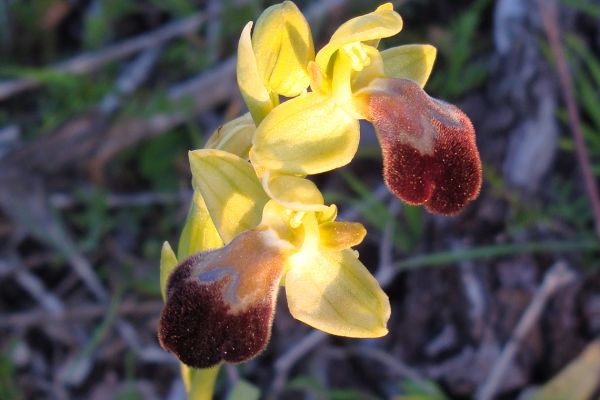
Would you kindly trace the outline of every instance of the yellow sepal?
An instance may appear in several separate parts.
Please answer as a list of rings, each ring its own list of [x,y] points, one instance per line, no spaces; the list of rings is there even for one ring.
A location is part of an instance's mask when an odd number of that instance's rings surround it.
[[[320,245],[329,249],[338,251],[350,248],[357,245],[362,242],[366,234],[366,230],[361,223],[331,221],[319,225],[320,241]]]
[[[399,14],[394,11],[391,3],[386,3],[379,7],[373,12],[351,19],[340,26],[332,36],[328,44],[323,47],[316,55],[316,62],[322,71],[329,76],[330,72],[329,67],[329,63],[332,56],[338,49],[345,45],[355,42],[368,42],[367,44],[372,45],[376,44],[379,39],[392,36],[400,32],[403,25],[403,21]]]
[[[252,22],[248,22],[244,28],[241,35],[238,46],[236,75],[239,88],[243,98],[257,126],[262,120],[271,110],[278,103],[278,99],[270,93],[263,82],[258,71],[257,62],[253,48],[250,33],[252,26]]]
[[[178,261],[176,256],[171,247],[166,240],[163,244],[161,251],[160,266],[160,288],[162,297],[164,302],[166,299],[166,288],[169,276],[173,270],[178,265]]]
[[[211,218],[201,194],[195,190],[184,227],[181,233],[177,249],[178,257],[182,260],[195,253],[216,248],[223,246],[223,242]]]
[[[350,162],[355,154],[359,143],[359,123],[334,101],[330,98],[311,92],[285,102],[272,111],[258,127],[253,142],[254,146],[250,153],[250,158],[255,167],[278,172],[301,175],[314,174],[338,168]]]
[[[245,114],[226,123],[215,130],[206,143],[205,148],[211,148],[229,152],[243,158],[248,159],[249,150],[252,145],[252,137],[257,129],[249,112]]]
[[[437,50],[433,46],[426,44],[411,44],[391,48],[381,52],[384,65],[385,75],[390,78],[409,79],[424,87],[431,73],[436,57]]]
[[[307,63],[314,59],[314,48],[309,25],[303,15],[293,2],[285,1],[265,9],[257,21],[252,37],[252,44],[259,74],[268,89],[274,92],[287,97],[295,97],[304,91],[309,86],[309,78],[307,70]]]
[[[268,199],[251,165],[243,159],[232,154],[220,150],[208,149],[202,149],[189,152],[189,156],[192,175],[193,188],[201,193],[214,224],[225,244],[229,243],[235,236],[244,231],[255,228],[261,220],[262,210]]]
[[[289,268],[285,278],[285,287],[288,304],[291,314],[297,319],[325,332],[336,335],[361,338],[380,337],[388,333],[386,325],[390,315],[390,307],[388,298],[372,275],[356,257],[352,250],[334,251],[309,247],[291,256],[288,261]]]

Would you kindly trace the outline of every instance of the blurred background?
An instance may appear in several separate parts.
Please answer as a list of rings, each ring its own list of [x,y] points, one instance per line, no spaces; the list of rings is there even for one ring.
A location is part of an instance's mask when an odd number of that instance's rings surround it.
[[[380,153],[374,134],[364,128],[358,158],[344,169],[314,177],[328,200],[339,204],[341,219],[361,221],[370,232],[359,248],[361,258],[382,283],[392,302],[388,336],[375,340],[344,339],[319,333],[291,318],[282,294],[267,352],[249,363],[223,368],[217,384],[218,399],[461,399],[476,398],[597,399],[600,374],[600,318],[599,203],[594,179],[600,172],[600,3],[593,0],[530,1],[526,0],[406,0],[393,2],[404,19],[404,31],[380,46],[427,42],[438,47],[438,58],[426,90],[432,95],[459,105],[473,120],[484,165],[485,182],[480,197],[455,218],[437,217],[398,201],[382,186]],[[0,399],[184,399],[177,360],[159,347],[155,331],[162,304],[159,289],[159,252],[164,239],[175,246],[192,196],[186,151],[202,147],[209,134],[222,123],[246,111],[235,83],[235,51],[242,26],[274,2],[247,0],[0,0]],[[310,20],[316,47],[322,46],[341,22],[374,9],[379,2],[341,0],[297,1]],[[579,149],[573,133],[580,133]]]

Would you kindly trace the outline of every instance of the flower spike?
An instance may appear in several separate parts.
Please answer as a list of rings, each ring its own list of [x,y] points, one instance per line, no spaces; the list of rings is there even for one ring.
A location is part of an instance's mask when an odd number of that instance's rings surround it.
[[[333,170],[352,162],[360,142],[360,120],[366,119],[374,125],[382,148],[385,183],[396,196],[410,204],[423,205],[432,213],[454,215],[478,196],[482,181],[481,163],[475,141],[475,131],[468,117],[455,106],[430,97],[423,90],[435,62],[436,48],[421,43],[378,50],[379,41],[400,32],[404,21],[389,2],[369,13],[352,19],[341,25],[316,56],[309,25],[298,8],[289,0],[265,9],[252,29],[252,21],[244,27],[239,41],[236,78],[249,113],[222,126],[210,137],[204,149],[189,152],[194,198],[175,254],[166,242],[162,248],[160,272],[161,292],[166,303],[160,317],[158,337],[162,347],[176,355],[186,366],[205,369],[225,362],[244,362],[264,351],[270,336],[278,289],[283,286],[291,316],[329,334],[361,338],[385,336],[391,308],[388,297],[352,248],[364,239],[366,231],[362,224],[337,220],[336,204],[326,204],[322,192],[307,176]],[[184,367],[184,376],[199,378]]]
[[[455,106],[429,97],[416,82],[404,79],[379,79],[361,93],[360,98],[366,108],[366,114],[376,129],[383,153],[384,171],[384,180],[392,192],[401,199],[411,204],[419,205],[423,204],[431,212],[444,215],[452,215],[457,213],[470,201],[478,196],[482,180],[481,163],[475,141],[475,131],[468,117]]]

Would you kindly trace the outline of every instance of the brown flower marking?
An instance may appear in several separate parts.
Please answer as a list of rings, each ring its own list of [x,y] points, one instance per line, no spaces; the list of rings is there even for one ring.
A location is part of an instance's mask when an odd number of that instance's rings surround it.
[[[423,205],[431,212],[444,215],[453,215],[460,211],[467,203],[478,196],[482,179],[481,163],[475,140],[475,131],[468,117],[456,106],[430,97],[413,81],[401,79],[379,79],[370,89],[367,96],[367,108],[368,118],[375,126],[383,152],[384,180],[391,191],[402,200],[415,205]]]
[[[167,288],[167,301],[160,318],[158,335],[161,347],[174,353],[183,363],[195,368],[205,368],[213,366],[222,361],[241,362],[258,355],[267,345],[270,335],[276,297],[285,256],[272,232],[253,230],[238,235],[230,244],[222,248],[193,255],[179,265],[170,276]]]

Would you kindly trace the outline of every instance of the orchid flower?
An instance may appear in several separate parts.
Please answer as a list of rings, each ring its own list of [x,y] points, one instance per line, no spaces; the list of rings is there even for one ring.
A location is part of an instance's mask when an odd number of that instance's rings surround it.
[[[339,27],[330,40],[307,65],[312,91],[294,98],[280,105],[261,122],[254,136],[250,158],[256,169],[288,174],[304,175],[320,173],[341,167],[350,162],[357,151],[359,140],[359,119],[365,119],[374,124],[383,153],[384,180],[393,193],[410,204],[423,205],[432,212],[447,215],[455,214],[478,195],[481,184],[481,166],[475,142],[474,128],[466,115],[455,106],[429,97],[422,88],[428,79],[436,54],[435,48],[428,45],[413,45],[394,47],[381,52],[376,47],[381,39],[395,35],[402,29],[402,19],[392,8],[391,2],[378,7],[374,12],[350,20]]]
[[[335,335],[362,338],[385,336],[390,312],[389,299],[353,249],[367,233],[362,224],[337,220],[337,206],[326,204],[320,191],[307,176],[336,169],[350,163],[358,148],[361,118],[374,124],[383,151],[384,180],[393,193],[410,204],[421,204],[434,213],[453,215],[478,195],[481,182],[481,169],[473,128],[467,116],[456,107],[430,97],[422,90],[431,71],[436,52],[430,45],[408,45],[378,51],[379,40],[400,33],[403,21],[388,2],[368,14],[346,21],[315,56],[309,25],[293,2],[285,1],[262,12],[252,32],[252,22],[246,24],[238,45],[237,83],[250,112],[220,127],[207,142],[206,148],[189,152],[194,197],[179,243],[177,256],[166,242],[161,257],[161,286],[166,303],[160,318],[159,339],[162,346],[175,354],[185,365],[205,369],[223,362],[241,362],[258,355],[268,343],[279,288],[283,287],[291,316],[316,328]],[[280,96],[291,98],[280,103]]]
[[[196,224],[196,242],[203,242],[218,235],[226,245],[217,249],[196,253],[177,266],[170,275],[168,286],[163,274],[167,302],[161,317],[159,336],[162,346],[176,354],[184,364],[204,369],[222,361],[239,362],[252,357],[264,349],[269,339],[278,289],[284,285],[290,311],[294,317],[323,331],[338,335],[356,337],[377,337],[387,334],[386,324],[390,314],[388,298],[351,248],[361,242],[366,232],[361,224],[335,221],[336,207],[323,205],[323,196],[312,182],[300,177],[285,175],[273,178],[269,186],[272,198],[265,192],[252,166],[242,158],[221,150],[203,149],[190,152],[194,188],[214,224]],[[164,257],[172,268],[177,263],[166,245]]]

